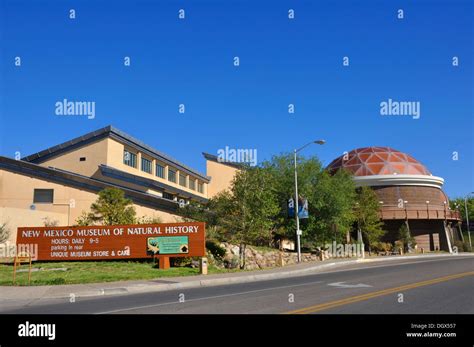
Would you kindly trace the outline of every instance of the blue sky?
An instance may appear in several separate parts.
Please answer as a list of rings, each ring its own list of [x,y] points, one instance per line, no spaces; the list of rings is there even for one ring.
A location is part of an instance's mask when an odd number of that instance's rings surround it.
[[[327,145],[308,147],[303,154],[318,155],[325,165],[345,151],[364,146],[388,146],[409,153],[427,166],[433,174],[446,178],[445,190],[454,197],[474,190],[473,156],[474,110],[473,36],[474,8],[472,1],[181,1],[44,1],[0,0],[0,155],[13,157],[17,150],[24,156],[111,124],[154,147],[203,172],[206,164],[200,152],[216,153],[220,148],[256,148],[259,162],[318,138],[326,139]],[[91,120],[84,116],[59,116],[55,114],[55,103],[65,98],[74,101],[95,101],[96,117]],[[400,101],[416,101],[421,103],[421,117],[380,115],[380,103],[389,99]],[[186,19],[179,20],[177,11],[185,9]],[[69,9],[76,9],[76,20],[69,19]],[[295,19],[288,20],[288,9],[295,9]],[[404,20],[397,19],[397,9],[404,9]],[[131,57],[131,67],[124,67],[124,56]],[[459,67],[452,66],[452,56],[459,56]],[[349,56],[350,64],[347,68],[341,63],[344,56]],[[295,104],[295,114],[288,114],[289,103]],[[233,66],[234,56],[240,57],[240,67]],[[180,114],[177,107],[185,103],[186,113]],[[16,56],[21,57],[21,68],[14,65]],[[453,152],[458,152],[459,160],[452,160]]]

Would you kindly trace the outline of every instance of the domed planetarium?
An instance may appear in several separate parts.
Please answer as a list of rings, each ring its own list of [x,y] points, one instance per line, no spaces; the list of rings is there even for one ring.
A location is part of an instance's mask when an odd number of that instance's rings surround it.
[[[399,228],[405,223],[416,241],[417,249],[427,251],[445,250],[451,252],[454,241],[461,239],[462,235],[460,231],[460,213],[450,209],[448,197],[442,190],[443,178],[432,175],[426,167],[410,155],[388,147],[366,147],[353,150],[337,158],[328,165],[327,169],[332,173],[342,169],[349,171],[353,176],[354,181],[357,187],[370,186],[378,196],[380,207],[379,214],[384,224],[383,228],[387,231],[383,241],[388,242],[393,242],[397,240]]]

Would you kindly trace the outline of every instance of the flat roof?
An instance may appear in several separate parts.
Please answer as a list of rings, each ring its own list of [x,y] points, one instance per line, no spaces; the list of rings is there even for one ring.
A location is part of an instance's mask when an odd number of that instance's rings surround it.
[[[179,170],[195,176],[206,182],[210,181],[211,178],[169,156],[159,151],[122,131],[110,125],[91,132],[60,144],[22,158],[21,160],[38,164],[43,162],[49,159],[103,138],[109,137],[126,144],[167,164],[177,167]]]

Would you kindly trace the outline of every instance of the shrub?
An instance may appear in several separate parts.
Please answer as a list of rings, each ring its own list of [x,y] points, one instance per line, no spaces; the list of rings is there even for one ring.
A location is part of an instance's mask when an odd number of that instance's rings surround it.
[[[240,259],[238,256],[234,256],[230,259],[226,259],[224,260],[224,264],[225,268],[232,269],[238,268],[240,265]]]
[[[458,252],[469,252],[471,251],[469,243],[465,241],[466,242],[462,242],[461,240],[458,240],[454,241],[454,246],[457,247]]]
[[[225,248],[221,247],[217,242],[212,240],[208,240],[207,242],[206,240],[206,248],[213,256],[216,260],[223,260],[226,254],[226,252]]]
[[[150,216],[143,216],[139,218],[136,221],[137,224],[158,224],[162,223],[162,219],[158,216],[148,217]]]
[[[175,267],[190,267],[192,264],[192,258],[190,257],[177,257],[173,258],[170,258],[170,266]]]
[[[404,246],[402,241],[396,241],[394,246],[393,249],[394,252],[399,252],[404,249]]]
[[[404,252],[408,252],[409,248],[414,248],[416,244],[416,240],[415,239],[410,233],[408,228],[406,224],[405,223],[400,226],[398,233],[399,231],[399,239],[403,244],[403,248]]]
[[[383,242],[375,242],[374,244],[373,242],[372,249],[376,252],[389,252],[391,251],[393,247],[392,244]]]
[[[45,227],[55,227],[59,225],[59,221],[58,220],[54,220],[49,217],[47,217],[43,218],[44,222],[43,222]]]
[[[8,240],[10,235],[10,230],[8,227],[6,223],[2,223],[1,225],[0,223],[0,243],[2,243]]]

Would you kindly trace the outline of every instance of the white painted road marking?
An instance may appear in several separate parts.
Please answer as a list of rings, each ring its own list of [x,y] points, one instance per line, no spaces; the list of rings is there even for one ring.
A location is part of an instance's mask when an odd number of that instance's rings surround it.
[[[336,282],[334,283],[329,283],[328,286],[333,286],[339,288],[365,288],[372,287],[371,285],[363,284],[364,283],[354,284],[348,284],[345,282]]]

